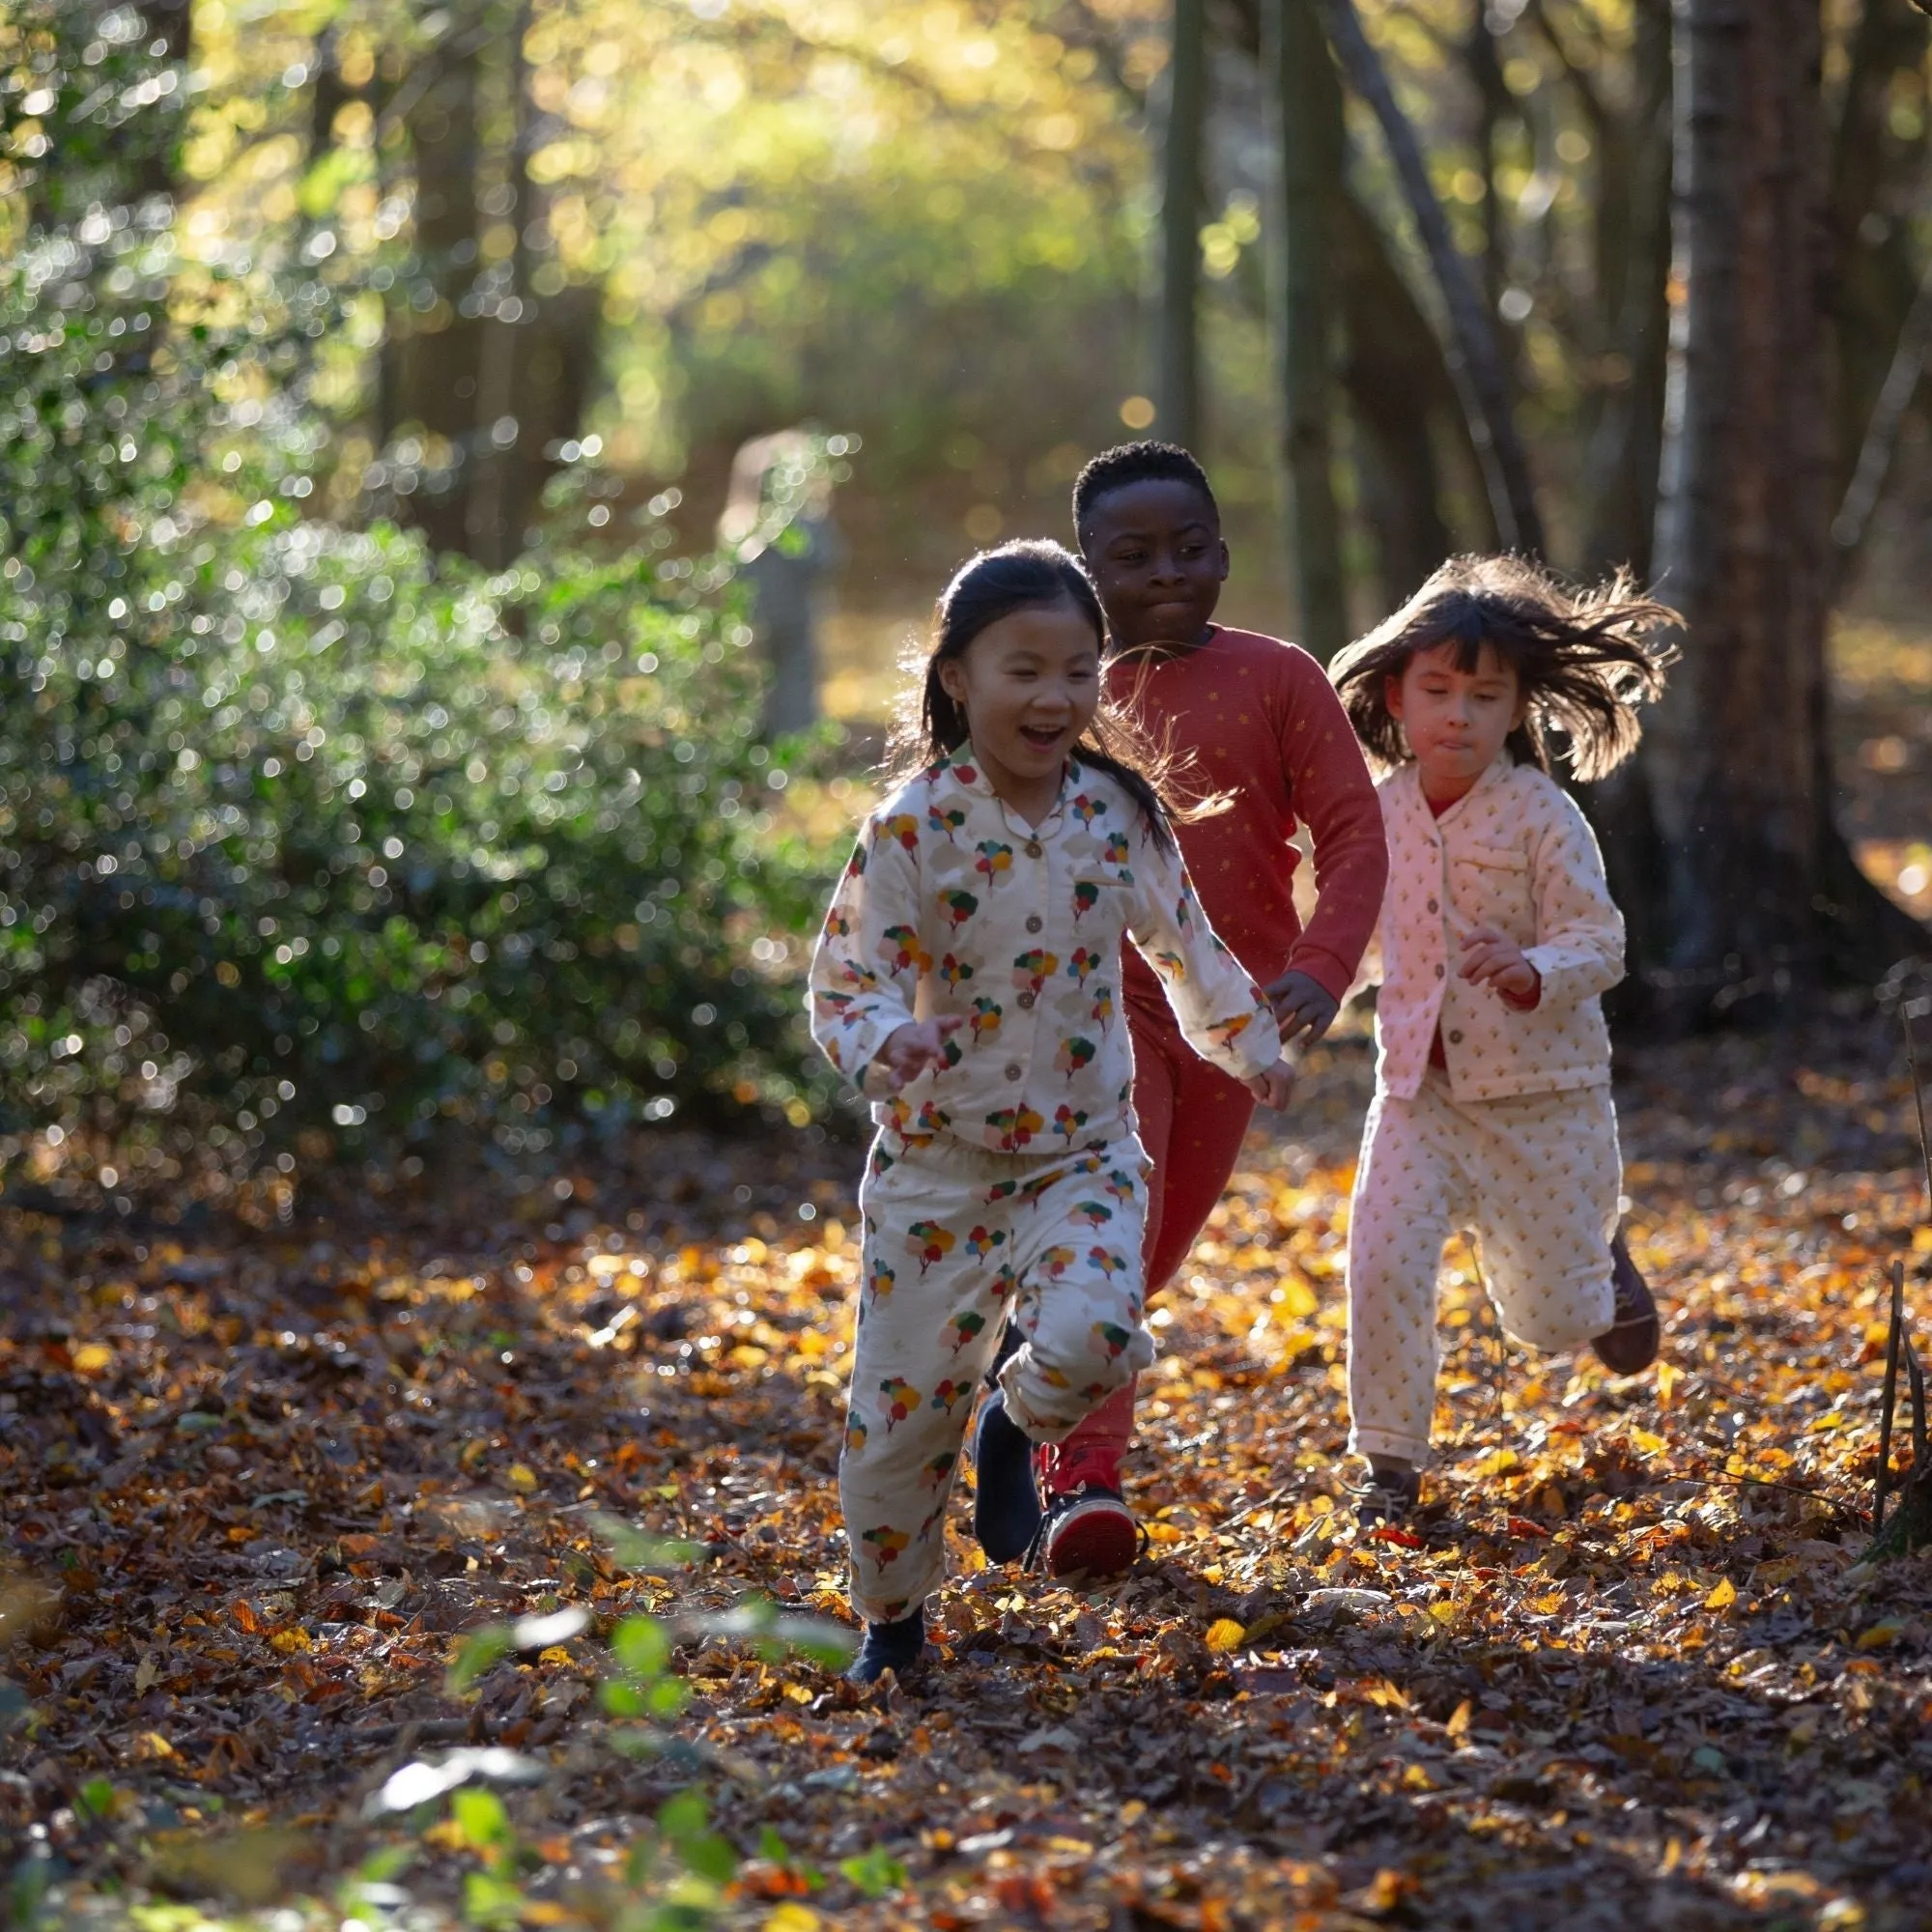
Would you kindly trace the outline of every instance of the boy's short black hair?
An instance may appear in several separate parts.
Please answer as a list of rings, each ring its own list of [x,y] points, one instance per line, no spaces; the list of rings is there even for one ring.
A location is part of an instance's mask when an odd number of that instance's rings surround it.
[[[1083,528],[1096,502],[1106,495],[1140,482],[1152,480],[1179,481],[1195,489],[1205,500],[1217,526],[1219,523],[1218,503],[1201,463],[1183,446],[1149,439],[1117,446],[1093,457],[1080,471],[1073,486],[1072,514],[1075,532]]]

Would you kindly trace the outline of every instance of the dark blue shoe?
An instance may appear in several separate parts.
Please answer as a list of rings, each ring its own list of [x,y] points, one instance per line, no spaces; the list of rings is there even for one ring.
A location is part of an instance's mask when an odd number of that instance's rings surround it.
[[[976,1429],[974,1448],[976,1478],[974,1531],[989,1562],[1003,1564],[1024,1559],[1037,1536],[1043,1516],[1034,1471],[1034,1444],[1008,1415],[1002,1394],[994,1393],[982,1405]]]
[[[921,1656],[924,1645],[924,1617],[923,1605],[907,1616],[895,1622],[867,1623],[860,1652],[845,1673],[847,1682],[869,1687],[889,1669],[902,1676]]]

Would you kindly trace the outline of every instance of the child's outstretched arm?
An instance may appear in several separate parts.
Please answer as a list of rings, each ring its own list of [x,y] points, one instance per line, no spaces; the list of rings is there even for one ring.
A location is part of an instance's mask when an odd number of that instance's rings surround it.
[[[1299,651],[1288,653],[1289,696],[1282,715],[1281,753],[1295,813],[1311,832],[1318,897],[1315,912],[1292,950],[1285,973],[1265,989],[1287,1038],[1320,1039],[1350,989],[1379,916],[1389,868],[1382,812],[1371,773],[1340,699],[1318,664]]]
[[[1179,854],[1158,850],[1151,839],[1144,842],[1134,866],[1135,884],[1128,924],[1129,937],[1154,970],[1186,1041],[1201,1057],[1249,1087],[1266,1105],[1284,1106],[1293,1088],[1292,1071],[1282,1058],[1279,1032],[1266,999],[1209,926]]]
[[[812,1037],[838,1072],[858,1083],[896,1032],[915,1025],[919,979],[927,962],[918,935],[919,891],[916,821],[904,815],[884,820],[876,815],[867,820],[833,896],[812,959],[809,980],[809,1006]]]

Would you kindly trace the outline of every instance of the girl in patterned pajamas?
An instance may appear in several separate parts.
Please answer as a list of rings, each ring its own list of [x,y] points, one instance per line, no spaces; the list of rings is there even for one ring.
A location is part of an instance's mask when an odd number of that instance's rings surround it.
[[[913,1662],[923,1643],[923,1602],[943,1576],[945,1514],[974,1395],[1011,1313],[1023,1341],[1002,1367],[979,1433],[979,1515],[1038,1519],[1031,1460],[1151,1361],[1141,1260],[1147,1160],[1133,1130],[1131,1056],[1118,1004],[1122,938],[1130,936],[1155,972],[1193,1049],[1278,1107],[1293,1087],[1269,1006],[1209,928],[1185,873],[1156,783],[1108,751],[1121,727],[1099,715],[1102,615],[1085,573],[1057,544],[1009,544],[965,565],[940,601],[916,745],[926,764],[867,819],[831,906],[810,973],[811,1031],[830,1060],[871,1097],[878,1132],[862,1187],[862,1292],[840,1479],[854,1605],[867,1629],[852,1676],[864,1683]]]
[[[1676,614],[1616,582],[1577,595],[1520,558],[1460,558],[1442,567],[1400,612],[1337,657],[1331,673],[1365,748],[1390,774],[1378,784],[1391,859],[1382,917],[1378,1075],[1353,1194],[1348,1263],[1350,1447],[1370,1463],[1358,1514],[1370,1525],[1414,1508],[1429,1449],[1438,1363],[1435,1300],[1443,1241],[1459,1228],[1473,1232],[1505,1330],[1529,1346],[1556,1351],[1590,1342],[1614,1372],[1633,1375],[1654,1361],[1660,1337],[1656,1306],[1617,1235],[1621,1170],[1601,994],[1622,979],[1624,931],[1588,821],[1549,775],[1548,734],[1554,729],[1578,779],[1607,776],[1636,746],[1639,703],[1658,695],[1670,652],[1648,639]]]

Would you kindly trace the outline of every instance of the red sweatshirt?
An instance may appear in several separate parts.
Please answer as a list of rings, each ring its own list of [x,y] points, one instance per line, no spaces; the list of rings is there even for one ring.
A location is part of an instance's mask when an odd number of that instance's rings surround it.
[[[1233,794],[1227,811],[1175,829],[1195,886],[1214,928],[1255,980],[1264,985],[1289,970],[1305,972],[1338,999],[1346,993],[1378,920],[1388,865],[1382,818],[1375,784],[1339,699],[1319,664],[1298,647],[1257,634],[1216,626],[1206,643],[1181,656],[1112,661],[1107,669],[1107,695],[1139,720],[1153,741],[1193,759],[1189,788]],[[1310,827],[1314,847],[1319,906],[1304,932],[1296,914],[1292,882],[1300,854],[1291,841],[1300,822]],[[1161,1006],[1156,980],[1130,948],[1123,966],[1124,996],[1147,1011],[1147,1001]]]

